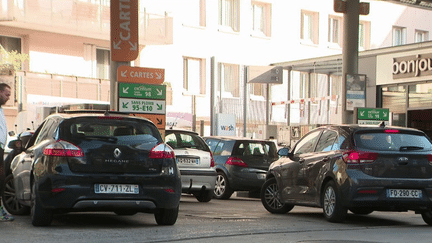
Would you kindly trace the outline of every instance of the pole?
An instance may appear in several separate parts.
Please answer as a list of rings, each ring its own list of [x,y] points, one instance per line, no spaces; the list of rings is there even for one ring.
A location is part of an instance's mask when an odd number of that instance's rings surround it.
[[[346,74],[358,74],[358,48],[359,10],[360,4],[359,0],[346,0],[346,12],[344,13],[343,44],[342,52],[343,56],[342,63],[343,61],[342,70],[342,98],[341,96],[342,104],[342,123],[345,124],[353,123],[353,113],[346,110],[346,87]]]

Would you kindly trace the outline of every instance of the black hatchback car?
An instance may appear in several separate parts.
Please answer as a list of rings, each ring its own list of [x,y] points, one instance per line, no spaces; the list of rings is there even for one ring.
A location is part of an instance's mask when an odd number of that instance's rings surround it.
[[[178,216],[181,187],[180,173],[177,167],[173,150],[164,143],[160,133],[154,124],[146,119],[118,113],[93,111],[89,112],[56,113],[48,116],[36,131],[34,135],[29,142],[25,151],[15,157],[11,164],[16,198],[21,204],[31,207],[32,225],[41,226],[52,224],[53,214],[77,211],[107,211],[114,212],[119,215],[132,215],[138,212],[154,213],[158,225],[171,225],[175,223]]]
[[[261,190],[261,200],[265,208],[272,213],[287,213],[296,205],[322,207],[326,219],[331,222],[342,222],[345,218],[348,210],[355,214],[368,214],[374,211],[406,211],[411,210],[421,214],[427,224],[432,225],[432,144],[430,139],[421,131],[414,129],[397,127],[349,125],[328,125],[312,130],[296,143],[290,152],[286,149],[280,149],[279,153],[282,157],[270,166],[266,181]]]
[[[272,141],[234,137],[214,136],[212,137],[204,137],[212,152],[216,167],[217,174],[216,183],[214,190],[214,198],[219,199],[229,199],[234,191],[247,191],[259,195],[262,185],[264,184],[267,171],[271,163],[278,159],[276,143]]]

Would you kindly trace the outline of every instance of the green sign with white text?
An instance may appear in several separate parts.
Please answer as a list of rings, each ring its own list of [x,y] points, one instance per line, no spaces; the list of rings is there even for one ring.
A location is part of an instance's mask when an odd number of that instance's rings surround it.
[[[374,120],[385,121],[389,121],[389,115],[390,113],[388,108],[360,108],[359,106],[358,111],[358,120]]]
[[[119,84],[118,88],[119,98],[135,98],[150,99],[154,99],[165,100],[166,98],[166,86],[164,85],[139,84],[137,83],[124,83],[120,82],[117,84]]]

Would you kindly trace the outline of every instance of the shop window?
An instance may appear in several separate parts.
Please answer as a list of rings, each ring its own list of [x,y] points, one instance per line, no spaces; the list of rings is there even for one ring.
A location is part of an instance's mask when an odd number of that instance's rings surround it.
[[[96,70],[97,74],[97,78],[104,79],[109,79],[110,71],[110,50],[96,49],[96,53],[97,65]]]
[[[223,93],[223,97],[227,98],[234,97],[240,97],[239,76],[239,65],[221,63],[220,66],[219,75]]]
[[[196,58],[184,57],[184,62],[183,60],[184,66],[183,70],[184,76],[183,83],[183,87],[189,94],[196,95],[201,94],[205,94],[206,89],[205,82],[205,60],[203,59]]]
[[[183,17],[183,24],[187,26],[194,26],[205,27],[206,25],[206,0],[190,0],[187,5],[187,7],[188,11],[186,11]]]
[[[239,31],[239,0],[219,0],[219,24],[222,28],[223,30],[227,30],[237,32]]]
[[[252,22],[253,20],[253,29],[254,35],[264,36],[268,36],[267,37],[271,36],[271,4],[267,3],[263,3],[255,1],[252,1],[252,5],[253,17]]]
[[[402,27],[400,27],[394,26],[393,29],[392,34],[393,32],[393,46],[403,45],[407,43],[407,39],[406,32],[407,32],[406,28]]]
[[[319,30],[318,25],[319,27],[319,22],[318,16],[320,15],[316,12],[306,11],[302,10],[301,15],[301,37],[302,43],[307,44],[318,44]]]
[[[389,108],[390,112],[397,113],[405,113],[406,111],[406,106],[407,102],[406,97],[406,87],[403,85],[395,85],[393,86],[388,86],[382,87],[382,107],[385,108]]]
[[[415,30],[415,43],[423,42],[428,41],[428,33],[427,31]]]
[[[419,84],[409,85],[408,88],[408,107],[411,108],[428,108],[432,107],[432,83],[425,83],[423,84]]]

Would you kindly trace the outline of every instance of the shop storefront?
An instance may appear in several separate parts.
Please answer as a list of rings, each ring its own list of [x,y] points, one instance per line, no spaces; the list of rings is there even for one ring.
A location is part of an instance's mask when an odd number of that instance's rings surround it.
[[[388,108],[391,113],[389,123],[397,126],[412,127],[420,129],[432,136],[432,42],[424,42],[415,44],[370,50],[359,53],[358,72],[365,81],[365,93],[363,107],[374,108]],[[310,129],[323,124],[341,123],[342,81],[342,55],[273,64],[283,66],[285,70],[289,70],[289,99],[284,102],[273,102],[273,106],[285,105],[288,113],[286,122],[290,129],[294,129],[300,133],[291,133],[291,141],[295,141]],[[351,111],[351,121],[355,121]]]

